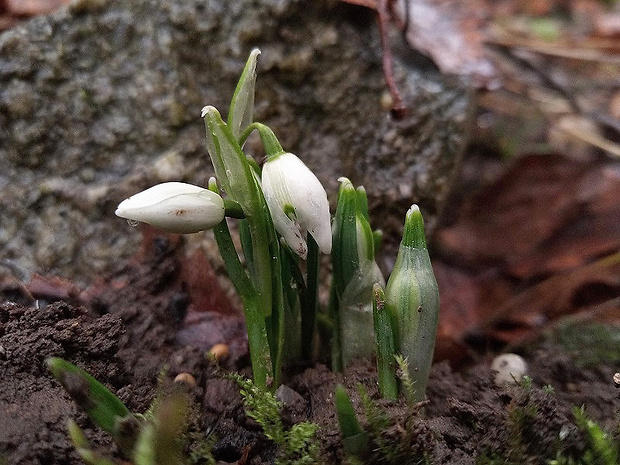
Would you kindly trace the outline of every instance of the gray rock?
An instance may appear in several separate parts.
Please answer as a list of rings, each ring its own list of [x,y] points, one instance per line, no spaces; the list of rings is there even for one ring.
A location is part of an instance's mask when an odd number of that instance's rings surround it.
[[[134,251],[140,235],[112,213],[120,200],[159,181],[180,180],[204,185],[212,173],[205,146],[200,109],[207,104],[215,105],[225,115],[236,81],[251,48],[260,47],[255,118],[272,126],[285,148],[301,156],[325,184],[331,199],[335,202],[338,176],[349,176],[355,184],[364,184],[369,194],[374,226],[397,230],[410,203],[418,202],[431,224],[445,196],[467,134],[470,99],[464,88],[413,59],[411,50],[398,50],[396,76],[411,112],[404,120],[394,121],[380,103],[385,92],[377,25],[372,12],[333,1],[265,0],[177,0],[79,0],[50,16],[37,18],[0,36],[0,259],[26,272],[53,272],[85,282]],[[260,156],[257,142],[250,140],[246,147]]]

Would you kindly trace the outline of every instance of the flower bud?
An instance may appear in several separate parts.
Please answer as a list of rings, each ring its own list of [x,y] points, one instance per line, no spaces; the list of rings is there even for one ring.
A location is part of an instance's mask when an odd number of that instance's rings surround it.
[[[386,307],[392,316],[396,335],[398,350],[408,360],[410,377],[416,389],[415,396],[417,401],[423,400],[432,361],[438,321],[439,305],[439,293],[426,245],[422,215],[416,204],[407,211],[403,236],[394,268],[388,280],[386,291]]]
[[[268,159],[262,169],[262,189],[276,229],[295,253],[305,260],[307,253],[307,244],[304,236],[306,231],[312,235],[322,252],[327,254],[331,252],[332,242],[330,213],[326,192],[318,179],[298,157],[291,153],[282,153]]]
[[[366,193],[363,187],[355,188],[348,178],[339,178],[340,185],[336,213],[333,226],[333,250],[332,259],[335,287],[338,300],[337,318],[339,329],[339,342],[342,365],[346,367],[355,357],[371,357],[375,347],[374,338],[372,305],[373,299],[373,285],[377,283],[384,286],[384,279],[375,261],[375,241],[368,219],[368,210]]]
[[[337,207],[333,225],[333,244],[334,250],[332,259],[337,292],[341,297],[349,283],[360,269],[365,267],[368,262],[374,263],[375,249],[375,240],[368,219],[368,212],[366,192],[361,186],[356,189],[348,178],[342,177],[338,179],[341,184],[339,189]],[[369,285],[369,293],[373,284],[378,281],[371,281]]]
[[[115,213],[118,216],[129,220],[143,222],[169,232],[187,234],[209,229],[224,220],[225,211],[223,199],[215,193],[195,185],[178,182],[168,182],[159,184],[132,196],[120,203]]]

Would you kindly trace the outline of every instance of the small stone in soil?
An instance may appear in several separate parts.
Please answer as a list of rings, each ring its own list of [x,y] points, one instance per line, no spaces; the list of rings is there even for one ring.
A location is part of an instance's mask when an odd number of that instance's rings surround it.
[[[184,372],[185,373],[180,373],[174,378],[174,382],[178,384],[183,384],[188,388],[193,390],[196,386],[196,382],[195,378],[192,374]]]
[[[527,365],[525,361],[521,356],[512,353],[502,354],[494,358],[490,368],[495,372],[495,376],[494,380],[496,385],[501,385],[506,383],[513,384],[519,383],[527,372]]]

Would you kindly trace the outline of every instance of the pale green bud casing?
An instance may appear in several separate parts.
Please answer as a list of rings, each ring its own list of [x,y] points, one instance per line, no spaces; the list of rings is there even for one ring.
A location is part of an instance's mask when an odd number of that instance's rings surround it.
[[[343,294],[349,282],[358,273],[361,268],[366,268],[366,262],[374,262],[374,238],[372,230],[368,221],[367,202],[365,190],[361,186],[356,189],[348,178],[342,177],[337,180],[341,183],[339,190],[337,209],[333,225],[334,263],[334,275],[338,289],[339,297]]]
[[[231,132],[230,127],[223,121],[219,112],[213,106],[207,106],[202,109],[202,116],[205,120],[207,148],[214,167],[216,176],[223,189],[230,198],[240,204],[246,216],[256,214],[258,206],[258,189],[255,185],[255,181],[247,159],[241,148]]]
[[[121,202],[117,208],[115,214],[120,217],[133,221],[146,223],[168,232],[187,234],[209,229],[224,220],[225,210],[223,199],[215,193],[195,185],[178,182],[168,182],[154,186],[130,197]]]
[[[374,284],[384,285],[384,279],[375,261],[374,238],[368,219],[366,192],[363,187],[355,188],[348,178],[339,178],[340,185],[337,210],[333,228],[334,242],[334,252],[333,269],[340,300],[339,307],[339,320],[341,353],[343,366],[347,366],[354,358],[371,357],[375,349],[372,303],[373,299],[372,289]]]
[[[331,252],[332,242],[329,206],[325,190],[316,176],[298,157],[291,153],[282,153],[267,160],[263,167],[261,181],[265,199],[273,219],[274,226],[290,248],[304,260],[307,254],[307,245],[304,235],[305,231],[311,234],[318,245],[321,252],[327,254]]]
[[[432,362],[439,315],[439,292],[426,245],[422,215],[416,204],[407,211],[403,236],[395,265],[387,284],[386,293],[386,307],[392,316],[396,333],[398,351],[409,361],[409,376],[414,383],[416,401],[423,401]]]

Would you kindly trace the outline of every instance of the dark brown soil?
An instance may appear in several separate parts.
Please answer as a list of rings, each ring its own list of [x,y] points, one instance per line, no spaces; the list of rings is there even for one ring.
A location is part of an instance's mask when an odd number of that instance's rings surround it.
[[[157,393],[158,377],[169,381],[182,372],[192,373],[197,383],[193,393],[199,414],[196,422],[203,435],[212,430],[217,439],[212,453],[218,461],[232,463],[272,463],[276,447],[262,435],[259,425],[245,417],[236,384],[221,377],[221,371],[234,369],[249,374],[246,340],[241,316],[231,310],[222,290],[211,281],[209,294],[219,298],[199,309],[187,279],[181,280],[184,256],[182,241],[170,236],[153,236],[146,239],[144,252],[132,262],[121,266],[113,278],[97,279],[90,288],[81,293],[62,281],[27,286],[13,278],[4,277],[0,284],[0,462],[3,455],[10,464],[81,464],[67,438],[66,420],[74,417],[96,447],[120,459],[120,455],[106,435],[96,429],[46,370],[44,360],[50,356],[62,357],[84,368],[117,393],[133,412],[144,412]],[[587,446],[583,434],[574,425],[570,408],[584,404],[588,415],[609,430],[617,428],[618,392],[612,385],[613,366],[602,364],[586,369],[578,367],[572,354],[564,353],[546,342],[522,353],[529,363],[532,386],[495,387],[489,365],[492,354],[467,367],[452,368],[445,362],[434,365],[424,415],[406,407],[404,401],[395,404],[377,400],[378,407],[389,414],[394,423],[385,429],[383,437],[393,441],[391,449],[402,453],[395,460],[406,463],[463,464],[488,463],[492,459],[502,459],[494,463],[542,464],[554,458],[557,450],[577,456]],[[342,463],[346,458],[342,449],[333,402],[335,383],[343,383],[362,413],[357,386],[361,382],[373,399],[378,399],[374,368],[368,361],[360,361],[344,374],[333,374],[323,364],[299,368],[288,373],[284,383],[304,397],[285,407],[284,418],[287,423],[309,420],[320,424],[318,436],[325,463]],[[220,341],[229,345],[230,353],[218,369],[205,355],[206,350]],[[369,451],[365,463],[389,463],[379,450]],[[52,301],[64,295],[64,301]]]

